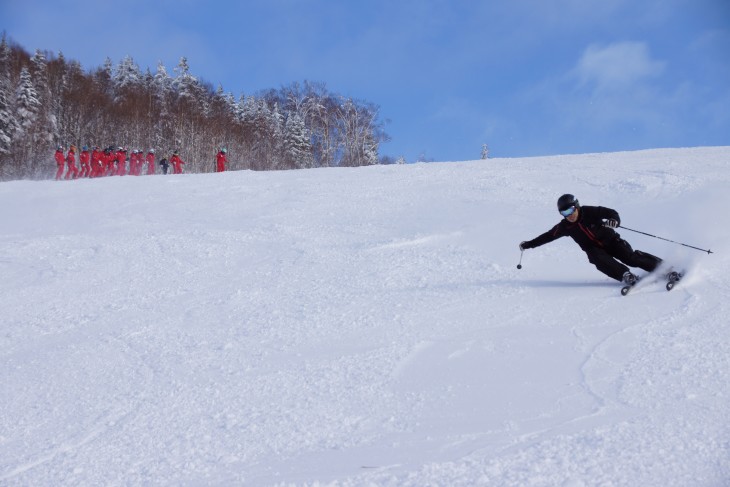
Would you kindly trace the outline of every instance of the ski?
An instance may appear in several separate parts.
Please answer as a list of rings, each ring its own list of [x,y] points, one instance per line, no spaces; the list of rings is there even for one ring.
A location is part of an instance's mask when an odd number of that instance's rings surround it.
[[[661,277],[658,277],[654,282],[664,282],[667,291],[671,291],[674,287],[684,276],[684,271],[675,271],[671,268],[666,272],[661,274]],[[628,295],[632,290],[643,278],[639,278],[633,283],[624,285],[621,289],[621,295],[624,296]]]

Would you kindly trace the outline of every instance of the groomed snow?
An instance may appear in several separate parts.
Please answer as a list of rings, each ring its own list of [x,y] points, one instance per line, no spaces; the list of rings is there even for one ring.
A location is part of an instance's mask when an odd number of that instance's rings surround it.
[[[0,184],[0,479],[3,486],[193,485],[426,486],[722,486],[730,484],[730,216],[730,147],[719,147],[303,171],[108,178],[76,181],[8,182]],[[654,253],[689,272],[672,293],[652,282],[621,298],[619,284],[599,273],[569,238],[524,253],[520,271],[518,243],[542,233],[560,220],[554,202],[564,192],[574,193],[582,203],[614,207],[627,227],[714,251],[709,254],[625,230],[618,230],[634,247]]]

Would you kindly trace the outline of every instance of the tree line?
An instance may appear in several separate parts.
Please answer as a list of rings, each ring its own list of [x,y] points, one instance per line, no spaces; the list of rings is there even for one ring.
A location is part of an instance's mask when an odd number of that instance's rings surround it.
[[[153,74],[148,67],[144,73],[129,55],[115,65],[108,57],[101,67],[84,72],[79,62],[38,50],[32,55],[6,38],[4,33],[0,45],[0,179],[50,179],[54,171],[53,153],[57,145],[119,146],[157,149],[163,152],[178,150],[185,156],[187,172],[213,172],[216,147],[228,147],[229,169],[273,170],[341,166],[358,166],[379,164],[379,143],[389,140],[377,105],[328,92],[324,83],[306,82],[237,97],[192,75],[186,58],[182,57],[171,76],[161,62]]]

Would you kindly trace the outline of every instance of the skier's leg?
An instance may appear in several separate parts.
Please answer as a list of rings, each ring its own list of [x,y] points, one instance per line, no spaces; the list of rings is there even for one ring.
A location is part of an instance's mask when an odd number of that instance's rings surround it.
[[[618,281],[622,281],[624,273],[628,271],[628,267],[616,260],[604,250],[596,247],[586,252],[589,260],[598,270],[610,277]]]
[[[618,239],[614,245],[610,249],[611,254],[625,264],[632,267],[638,267],[649,272],[654,271],[663,260],[651,254],[637,250],[633,250],[630,244],[626,241],[622,239]]]

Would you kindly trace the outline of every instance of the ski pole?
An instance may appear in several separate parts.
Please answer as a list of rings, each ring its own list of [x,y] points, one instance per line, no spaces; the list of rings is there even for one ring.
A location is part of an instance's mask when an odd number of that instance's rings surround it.
[[[705,252],[709,254],[714,253],[708,249],[704,249],[679,242],[674,241],[669,239],[657,236],[644,232],[636,230],[619,225],[619,227],[633,232],[645,235],[673,243],[681,245],[687,247]]]
[[[524,250],[522,250],[520,255],[520,259],[518,265],[517,264],[517,269],[521,269],[522,267],[521,263],[523,254],[524,254]]]

